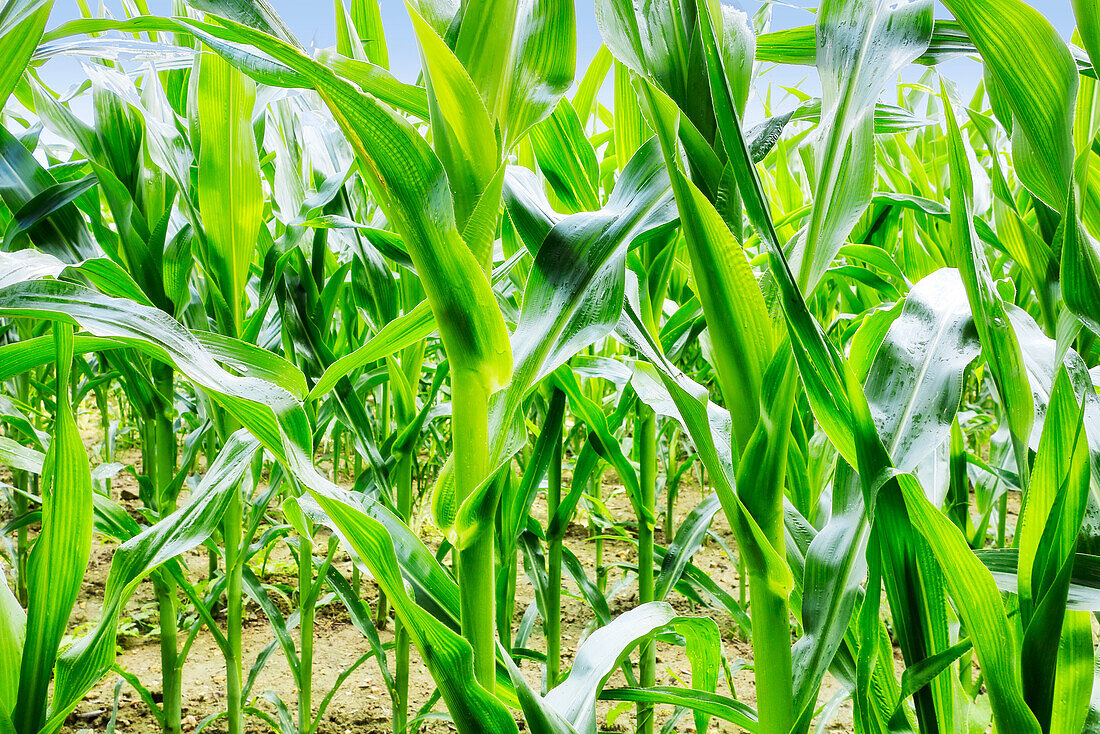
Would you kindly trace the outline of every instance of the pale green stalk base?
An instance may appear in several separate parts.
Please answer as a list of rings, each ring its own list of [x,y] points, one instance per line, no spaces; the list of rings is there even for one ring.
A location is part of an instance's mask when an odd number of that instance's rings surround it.
[[[495,691],[495,599],[494,536],[493,519],[489,518],[485,528],[466,548],[459,551],[457,557],[462,634],[473,648],[475,674],[479,683],[490,692]],[[489,468],[488,409],[489,393],[477,375],[457,372],[452,375],[452,431],[454,448],[456,493],[460,504],[485,479]]]
[[[162,731],[166,734],[180,734],[182,730],[182,671],[178,651],[177,605],[175,582],[165,573],[154,576],[154,587],[158,607],[162,679],[162,709],[164,717]]]
[[[474,540],[469,547],[458,552],[458,572],[460,596],[461,625],[463,635],[473,648],[475,675],[479,683],[490,692],[495,691],[495,592],[494,539],[491,532]]]
[[[765,579],[750,572],[749,581],[751,605],[752,638],[757,704],[759,723],[758,734],[788,734],[795,720],[792,671],[789,611],[786,597],[772,593]]]

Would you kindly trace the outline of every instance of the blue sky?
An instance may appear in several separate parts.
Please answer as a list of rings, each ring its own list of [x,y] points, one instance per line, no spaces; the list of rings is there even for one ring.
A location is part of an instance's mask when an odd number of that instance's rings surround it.
[[[332,0],[270,0],[272,5],[305,45],[324,48],[335,44],[334,4]],[[412,82],[417,76],[419,61],[410,23],[403,0],[380,0],[393,71],[399,78]],[[578,40],[578,79],[602,42],[595,21],[593,0],[575,0]],[[819,0],[776,0],[773,4],[772,30],[811,24],[815,18],[810,9],[818,6]],[[799,86],[812,95],[820,92],[813,68],[801,67],[780,68],[769,70],[764,78],[778,85]],[[1075,25],[1070,0],[1031,0],[1034,4],[1064,37],[1068,39]],[[80,81],[81,69],[76,60],[58,59],[49,62],[41,72],[46,83],[60,91]],[[946,65],[943,71],[966,91],[977,83],[982,69],[976,61],[961,58]],[[79,16],[75,0],[56,0],[49,27]],[[759,0],[723,0],[753,14],[763,3]],[[151,11],[157,13],[170,13],[171,0],[148,0]],[[120,0],[105,0],[108,10],[121,18]],[[937,17],[950,17],[948,11],[937,1]]]

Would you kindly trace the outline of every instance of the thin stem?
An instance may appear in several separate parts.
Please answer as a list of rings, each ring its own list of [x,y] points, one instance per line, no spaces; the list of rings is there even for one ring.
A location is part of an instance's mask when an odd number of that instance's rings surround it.
[[[380,410],[381,425],[380,430],[381,435],[388,436],[390,432],[390,392],[388,383],[383,383]],[[375,625],[377,629],[382,630],[387,626],[389,615],[389,607],[388,600],[384,592],[379,588],[376,609]],[[408,517],[403,518],[408,524]]]
[[[315,605],[310,593],[313,586],[312,551],[313,547],[312,537],[299,537],[298,569],[299,581],[299,618],[301,646],[300,661],[300,679],[298,701],[298,714],[299,728],[307,733],[312,721],[313,640],[314,634]]]
[[[606,593],[608,570],[604,562],[604,540],[602,532],[594,518],[590,518],[590,534],[595,535],[594,561],[596,573],[596,585],[601,594]],[[594,471],[591,480],[590,491],[595,500],[602,500],[602,484],[601,477],[598,471]]]
[[[27,569],[30,549],[27,526],[23,523],[16,532],[16,594],[19,601],[25,608],[28,603]],[[32,480],[30,472],[18,471],[13,474],[15,486],[13,509],[16,518],[22,518],[29,510],[27,495],[32,490]],[[17,389],[20,402],[25,405],[29,405],[30,401],[31,386],[29,374],[23,373],[17,379]]]
[[[240,489],[233,492],[223,519],[223,537],[225,545],[227,582],[226,591],[228,653],[226,660],[228,711],[228,734],[243,734],[242,664],[243,560],[241,550],[242,523],[243,517]]]
[[[110,423],[109,394],[106,386],[102,386],[95,390],[95,396],[100,416],[100,426],[103,438],[104,460],[107,464],[114,461],[112,445],[110,438]],[[104,487],[108,496],[111,496],[112,480],[108,478],[104,482]]]
[[[361,597],[361,577],[358,565],[352,564],[352,588],[357,599]],[[362,461],[361,456],[353,443],[354,467],[354,477],[353,481],[357,481],[362,471]]]
[[[21,604],[25,607],[28,603],[27,566],[29,555],[29,541],[26,524],[19,527],[16,533],[16,595]],[[14,478],[16,489],[14,493],[13,511],[16,518],[24,517],[29,509],[28,501],[25,493],[31,492],[31,478],[29,472],[20,471],[15,473]]]
[[[338,426],[333,430],[332,439],[332,482],[339,485],[339,475],[341,452],[341,434]]]
[[[547,644],[546,685],[548,691],[556,685],[560,674],[561,658],[561,587],[563,540],[561,532],[554,532],[548,538],[548,564],[547,617],[543,623]],[[562,481],[562,438],[560,424],[548,470],[548,516],[551,525],[561,503]]]
[[[204,442],[204,448],[206,456],[207,466],[211,466],[216,458],[217,452],[217,437],[215,431],[210,431],[207,436]],[[219,555],[212,543],[208,550],[208,578],[209,582],[213,583],[218,573],[219,565]],[[215,602],[214,609],[218,609],[218,602]]]
[[[639,400],[637,407],[636,422],[636,435],[639,446],[640,480],[642,514],[638,519],[638,544],[639,604],[654,601],[654,540],[656,493],[656,418],[653,410]],[[656,684],[656,650],[652,640],[648,640],[640,647],[640,685],[645,688]],[[637,731],[641,734],[652,734],[654,730],[654,712],[652,704],[639,703],[637,710]]]
[[[157,411],[146,435],[155,441],[151,465],[151,479],[155,487],[158,516],[163,520],[176,510],[176,498],[170,488],[174,477],[177,447],[173,423],[174,399],[174,373],[171,366],[155,363],[152,370],[158,399]],[[179,734],[182,730],[182,664],[178,652],[178,631],[176,583],[168,573],[157,574],[153,583],[158,604],[162,673],[162,707],[164,715],[162,731],[166,734]]]
[[[244,511],[241,486],[233,491],[222,521],[222,533],[225,550],[227,640],[225,661],[226,665],[227,721],[228,734],[244,734],[242,687],[243,571],[245,560],[245,548],[243,536]],[[237,420],[227,413],[223,413],[223,441],[238,428]]]
[[[495,690],[495,634],[494,527],[490,524],[457,553],[462,634],[473,647],[475,674],[480,684],[491,693]],[[488,475],[488,403],[489,393],[478,375],[457,372],[452,375],[452,431],[455,462],[455,480],[457,499],[461,503]]]
[[[1004,548],[1006,544],[1006,532],[1008,504],[1008,494],[1006,489],[1002,494],[998,501],[997,544],[997,548]]]
[[[395,684],[397,691],[394,715],[394,734],[401,734],[407,726],[407,713],[410,670],[410,641],[408,632],[397,618],[395,622],[396,666]],[[412,453],[404,452],[399,455],[397,467],[397,509],[401,518],[407,525],[411,525],[413,491],[412,490]]]

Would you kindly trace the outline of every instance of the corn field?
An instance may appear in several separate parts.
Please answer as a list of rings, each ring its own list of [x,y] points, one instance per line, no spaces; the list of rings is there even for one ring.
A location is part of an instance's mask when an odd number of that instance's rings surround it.
[[[1074,734],[1100,731],[1100,2],[1071,0],[1076,29],[1065,38],[1037,0],[821,0],[800,26],[776,27],[778,1],[749,12],[714,0],[502,0],[404,0],[412,41],[387,40],[380,0],[333,0],[336,45],[320,49],[298,37],[270,0],[173,0],[154,14],[143,0],[124,0],[117,14],[83,1],[5,0],[0,22],[0,734],[446,732],[466,734],[639,732]],[[578,64],[579,10],[593,11],[602,46]],[[75,85],[51,83],[57,63],[80,69]],[[413,58],[414,82],[393,70]]]

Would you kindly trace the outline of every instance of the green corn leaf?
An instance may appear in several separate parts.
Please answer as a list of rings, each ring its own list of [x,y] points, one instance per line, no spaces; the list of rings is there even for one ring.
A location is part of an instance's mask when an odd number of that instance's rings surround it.
[[[310,399],[319,399],[332,390],[340,379],[365,366],[395,354],[427,338],[436,328],[431,309],[427,301],[422,301],[407,313],[388,323],[377,333],[356,350],[341,357],[329,366],[308,395]]]
[[[0,379],[8,379],[34,368],[53,363],[55,354],[51,336],[48,335],[25,340],[0,347]],[[122,344],[112,339],[78,335],[74,339],[74,354],[86,354],[92,352],[107,352],[121,348]]]
[[[230,336],[243,333],[245,288],[262,218],[263,198],[255,137],[251,123],[255,94],[254,83],[219,55],[207,52],[199,56],[196,94],[199,131],[201,138],[198,159],[198,180],[197,197],[206,236],[205,259],[206,267],[228,308],[223,327]]]
[[[1054,699],[1057,703],[1052,713],[1050,728],[1051,734],[1074,734],[1085,730],[1085,723],[1090,713],[1090,700],[1094,691],[1093,668],[1093,655],[1090,614],[1078,611],[1066,611],[1061,637],[1058,644],[1057,665]]]
[[[380,3],[376,0],[352,0],[350,11],[351,18],[360,43],[368,60],[384,68],[389,68],[389,59],[388,48],[382,23]]]
[[[691,558],[705,540],[711,521],[721,506],[717,493],[711,493],[690,512],[677,528],[677,532],[662,561],[660,571],[656,580],[654,595],[656,600],[664,600],[672,587],[677,583]]]
[[[415,603],[405,592],[391,536],[382,524],[356,508],[354,498],[338,499],[340,490],[333,488],[325,494],[315,493],[314,497],[331,520],[329,524],[340,536],[343,543],[354,550],[360,559],[369,564],[373,575],[397,611],[438,685],[457,729],[464,734],[482,734],[514,732],[518,729],[511,715],[498,699],[484,690],[476,681],[473,668],[473,653],[469,643]]]
[[[368,61],[364,48],[358,37],[358,32],[348,11],[341,0],[335,0],[336,29],[337,41],[336,50],[341,55],[359,61]],[[377,2],[373,2],[374,7],[377,8]],[[381,20],[379,16],[379,25]]]
[[[670,174],[692,265],[696,286],[708,323],[723,325],[712,340],[717,372],[723,395],[732,412],[735,437],[741,450],[746,446],[758,420],[764,375],[775,348],[775,330],[761,291],[743,250],[712,204],[681,170],[678,146],[676,142],[679,116],[668,104],[661,104],[657,95],[650,95],[650,113]]]
[[[970,633],[979,662],[986,674],[985,683],[997,728],[1007,731],[1036,732],[1041,731],[1035,717],[1024,702],[1020,670],[1016,661],[1018,648],[1002,600],[991,575],[969,548],[963,536],[950,520],[929,502],[919,485],[904,475],[898,478],[907,509],[913,519],[913,526],[926,541],[938,564],[946,570],[944,577],[960,616]]]
[[[505,150],[511,149],[533,126],[550,115],[557,102],[572,85],[576,69],[576,24],[573,0],[517,0],[516,23],[503,82],[501,124]]]
[[[822,125],[824,133],[818,148],[813,210],[804,236],[795,251],[792,264],[798,275],[798,284],[807,293],[811,293],[869,203],[873,187],[874,157],[872,134],[874,104],[889,80],[926,50],[932,34],[932,2],[928,0],[907,0],[898,3],[884,0],[824,1],[817,18],[817,66],[823,86]]]
[[[1020,470],[1026,475],[1027,469],[1026,445],[1029,440],[1034,416],[1034,408],[1019,343],[1006,314],[1003,301],[994,288],[988,262],[975,234],[971,210],[972,178],[960,135],[950,103],[945,103],[945,112],[948,128],[952,189],[962,194],[951,198],[951,233],[960,251],[957,260],[983,348],[992,371],[1000,397],[1008,416],[1008,423],[1013,435]]]
[[[20,434],[37,448],[44,451],[45,446],[48,442],[48,434],[37,429],[33,424],[25,411],[13,400],[5,396],[0,396],[0,420]]]
[[[654,84],[682,110],[708,147],[714,138],[713,112],[709,108],[709,100],[699,92],[707,87],[704,66],[692,60],[692,44],[699,41],[692,38],[695,22],[685,15],[685,8],[679,4],[665,0],[643,7],[626,0],[599,0],[596,4],[596,21],[604,41],[616,59],[636,74]]]
[[[8,585],[0,565],[0,731],[15,732],[11,719],[17,698],[20,664],[25,636],[26,614]]]
[[[571,102],[583,125],[587,126],[588,121],[595,112],[596,96],[614,62],[610,51],[602,44],[596,53],[578,84],[578,88]]]
[[[1094,69],[1097,68],[1097,61],[1100,61],[1100,15],[1095,0],[1072,0],[1072,5],[1077,23],[1077,30],[1081,37],[1085,49],[1088,54]]]
[[[622,614],[609,624],[598,629],[589,636],[577,651],[572,668],[566,679],[547,694],[544,700],[570,722],[579,734],[596,734],[596,714],[595,703],[603,686],[623,656],[646,637],[665,628],[684,633],[689,645],[688,655],[695,675],[707,679],[701,689],[712,692],[717,676],[719,645],[716,624],[709,618],[677,618],[671,606],[663,602],[649,602]]]
[[[29,151],[9,132],[3,129],[0,133],[0,197],[9,210],[18,212],[49,190],[54,190],[58,183],[54,176],[37,162]],[[57,208],[27,231],[28,238],[40,249],[68,261],[90,258],[102,255],[100,247],[94,242],[86,225],[75,205],[71,203]]]
[[[585,134],[581,121],[570,103],[563,98],[550,115],[531,129],[530,139],[540,168],[554,192],[570,213],[595,210],[599,208],[598,187],[598,165],[595,151]]]
[[[1018,530],[1018,592],[1022,625],[1024,630],[1022,661],[1024,692],[1030,706],[1045,727],[1049,727],[1054,707],[1063,705],[1054,699],[1059,643],[1062,633],[1073,558],[1077,545],[1077,536],[1084,516],[1089,489],[1088,451],[1081,420],[1082,414],[1067,373],[1063,367],[1055,380],[1025,504],[1022,510]]]
[[[899,467],[914,468],[944,441],[962,397],[963,373],[979,350],[964,288],[956,270],[943,269],[921,280],[910,292],[901,315],[891,324],[871,364],[864,388],[876,426],[893,460]],[[812,542],[806,555],[806,572],[802,611],[805,633],[795,647],[796,686],[802,702],[808,701],[846,633],[865,565],[861,557],[869,529],[867,509],[854,483],[841,482],[834,494],[832,519]],[[853,354],[853,360],[868,358]]]
[[[459,227],[465,226],[480,198],[486,191],[499,166],[500,150],[492,122],[478,91],[466,70],[440,37],[412,5],[406,3],[417,37],[425,77],[433,135],[434,149],[446,171],[454,201],[454,214]],[[483,267],[488,268],[491,253],[479,242],[474,254]]]
[[[192,334],[221,364],[231,367],[242,375],[258,378],[279,386],[299,399],[304,398],[307,390],[305,377],[300,370],[287,360],[270,351],[245,342],[212,332],[194,330]]]
[[[289,44],[300,45],[287,26],[274,10],[267,0],[193,0],[191,4],[202,10],[229,18],[239,23],[259,30],[266,34],[274,36]]]
[[[601,694],[601,700],[645,702],[689,708],[696,712],[703,712],[710,716],[730,722],[745,731],[752,733],[757,731],[757,719],[756,712],[746,704],[736,699],[718,694],[708,694],[697,690],[666,686],[657,686],[648,688],[617,688],[605,689]]]
[[[624,291],[627,253],[675,223],[677,215],[658,147],[652,142],[641,148],[623,172],[605,206],[594,212],[577,214],[557,220],[541,241],[527,240],[527,231],[521,232],[529,248],[536,253],[531,273],[526,284],[521,312],[512,340],[516,367],[511,390],[522,394],[577,353],[610,332],[618,320]],[[547,205],[528,182],[528,173],[518,168],[509,175],[506,202],[514,218],[522,215],[534,216]],[[532,237],[538,237],[538,230],[532,230]]]
[[[26,69],[31,57],[41,38],[53,6],[52,0],[10,0],[0,11],[0,71],[0,108],[5,104]]]
[[[505,79],[509,69],[508,61],[513,48],[516,25],[511,19],[519,17],[519,0],[489,0],[462,8],[456,15],[457,34],[452,34],[454,53],[471,78],[492,118],[498,121],[505,102]],[[439,36],[448,35],[439,30]]]
[[[756,169],[723,71],[722,61],[713,51],[717,42],[705,44],[711,51],[708,56],[708,76],[718,122],[730,158],[729,167],[740,192],[750,221],[766,246],[773,260],[773,272],[782,297],[782,303],[792,338],[799,346],[795,353],[814,413],[841,454],[851,465],[856,463],[850,413],[840,373],[846,368],[809,313],[778,238],[758,173]],[[644,87],[651,109],[665,109],[664,116],[669,119],[672,100],[651,84]],[[681,135],[681,142],[690,140]],[[690,157],[692,148],[686,146]]]
[[[1063,221],[1059,231],[1061,242],[1061,256],[1060,269],[1063,298],[1066,306],[1095,334],[1100,334],[1100,243],[1090,235],[1077,216],[1072,195],[1069,208],[1070,213]]]
[[[92,534],[92,494],[91,471],[73,412],[69,382],[73,353],[72,327],[67,324],[58,324],[53,328],[57,361],[56,417],[51,442],[44,462],[42,478],[42,528],[28,561],[28,604],[25,640],[19,677],[19,694],[12,716],[22,734],[37,734],[46,720],[49,685],[61,640],[66,631],[70,614],[78,596],[90,554]]]
[[[637,471],[624,454],[621,446],[612,434],[606,417],[596,403],[583,394],[575,374],[564,364],[553,375],[553,382],[556,388],[561,390],[568,396],[573,412],[582,417],[597,440],[597,450],[603,459],[615,467],[634,505],[635,510],[643,517],[646,513],[640,502],[640,491]]]
[[[391,105],[397,110],[411,115],[421,120],[428,121],[430,114],[425,87],[401,82],[385,69],[372,63],[359,61],[323,50],[317,57],[318,61],[331,69],[340,76],[356,84],[366,92]]]
[[[517,692],[526,724],[534,734],[577,734],[577,731],[570,722],[540,695],[532,689],[507,652],[502,650],[504,661]]]
[[[547,115],[573,82],[576,58],[576,34],[574,10],[572,0],[494,0],[464,7],[454,44],[454,53],[468,71],[492,118],[500,128],[505,150],[510,149],[531,126]]]
[[[1100,398],[1096,395],[1092,379],[1080,355],[1074,350],[1060,348],[1056,340],[1046,335],[1032,317],[1024,309],[1006,303],[1007,314],[1019,341],[1036,409],[1036,418],[1030,439],[1030,447],[1037,448],[1045,422],[1045,417],[1056,377],[1064,367],[1075,394],[1081,396],[1086,437],[1090,448],[1093,480],[1100,486]]]
[[[90,175],[76,181],[64,182],[48,187],[17,210],[8,225],[3,237],[4,249],[12,250],[17,237],[27,231],[55,212],[67,206],[95,185],[97,181],[95,177]]]
[[[762,62],[815,66],[817,57],[816,28],[810,25],[763,33],[758,38],[756,60]],[[935,65],[962,55],[975,53],[975,45],[958,22],[940,19],[935,21],[931,40],[927,49],[916,61],[922,65]]]
[[[531,458],[524,468],[518,490],[507,494],[502,499],[502,517],[501,522],[502,554],[506,557],[526,527],[527,519],[541,483],[545,477],[554,449],[555,444],[560,436],[563,425],[566,401],[564,393],[556,390],[552,396],[547,415],[532,452]]]
[[[636,301],[632,302],[628,288],[628,297],[616,331],[617,337],[638,351],[650,363],[635,362],[634,369],[649,372],[649,385],[663,385],[664,391],[654,393],[645,401],[661,413],[677,421],[691,437],[697,452],[720,499],[727,520],[738,535],[738,543],[746,557],[746,561],[761,571],[759,575],[767,578],[773,592],[787,594],[794,584],[787,561],[776,552],[761,528],[754,520],[736,490],[736,473],[737,461],[730,443],[732,427],[729,412],[710,403],[705,388],[691,380],[668,361],[640,321]]]
[[[646,146],[632,159],[604,208],[592,213],[580,213],[558,220],[540,244],[526,238],[546,232],[542,226],[523,227],[522,233],[528,248],[537,253],[525,290],[522,308],[512,341],[516,370],[507,389],[494,397],[490,416],[493,460],[497,465],[520,448],[513,425],[523,400],[533,387],[581,350],[610,333],[621,311],[627,251],[663,231],[675,221],[675,211],[655,144]],[[449,462],[442,471],[433,496],[433,513],[444,529],[452,529],[459,514],[465,518],[457,531],[461,537],[473,537],[492,515],[474,509],[493,506],[500,485],[486,482],[459,507],[452,480],[452,467]],[[532,183],[530,173],[518,168],[509,176],[508,207],[515,217],[547,223],[542,214],[550,208]],[[609,435],[601,444],[617,464],[625,482],[636,484],[635,474]],[[599,410],[581,395],[578,388],[574,392],[575,410],[587,405],[597,426]]]
[[[1067,610],[1092,612],[1100,609],[1100,557],[1079,552],[1074,555],[1069,590],[1066,605]],[[1017,575],[1019,550],[1014,548],[977,550],[975,554],[991,573],[999,589],[1008,593],[1017,593],[1019,586]]]
[[[304,76],[324,98],[355,151],[384,212],[405,243],[419,273],[451,363],[452,375],[474,375],[488,394],[507,383],[511,375],[511,357],[506,328],[483,270],[463,243],[455,223],[454,208],[443,167],[422,138],[410,124],[294,48],[250,28],[226,21],[230,26],[225,31],[207,25],[201,28],[253,45]]]
[[[1040,12],[1020,0],[944,0],[945,4],[966,32],[1004,94],[1013,114],[1013,158],[1022,183],[1049,207],[1065,214],[1073,163],[1072,112],[1078,84],[1076,66],[1066,44]]]
[[[630,70],[620,62],[616,62],[614,68],[615,116],[614,139],[616,163],[620,169],[625,162],[652,133],[643,115],[632,83]]]
[[[0,437],[0,461],[12,470],[27,471],[37,475],[42,473],[44,461],[44,456],[42,452],[26,447],[12,439],[5,437]]]
[[[859,482],[871,529],[868,555],[872,579],[881,578],[890,606],[894,626],[907,667],[919,665],[949,650],[948,611],[943,571],[936,565],[924,539],[914,532],[912,517],[902,506],[902,485],[914,479],[911,475],[902,475],[892,465],[892,459],[879,433],[865,392],[850,369],[845,369],[844,376],[854,424]],[[922,729],[950,731],[954,729],[954,689],[948,676],[942,674],[929,687],[916,691],[914,701],[918,722]],[[859,620],[862,642],[859,649],[857,677],[864,681],[861,697],[866,700],[878,659],[889,660],[889,655],[876,652],[866,641],[874,640],[878,605],[877,582],[872,582]],[[932,610],[917,614],[917,609]]]
[[[971,315],[965,289],[957,270],[944,268],[935,272],[915,284],[907,297],[901,314],[891,325],[875,356],[864,386],[877,428],[895,465],[903,471],[910,471],[937,449],[949,435],[951,422],[963,396],[963,379],[966,368],[977,356],[980,348],[975,321]]]

